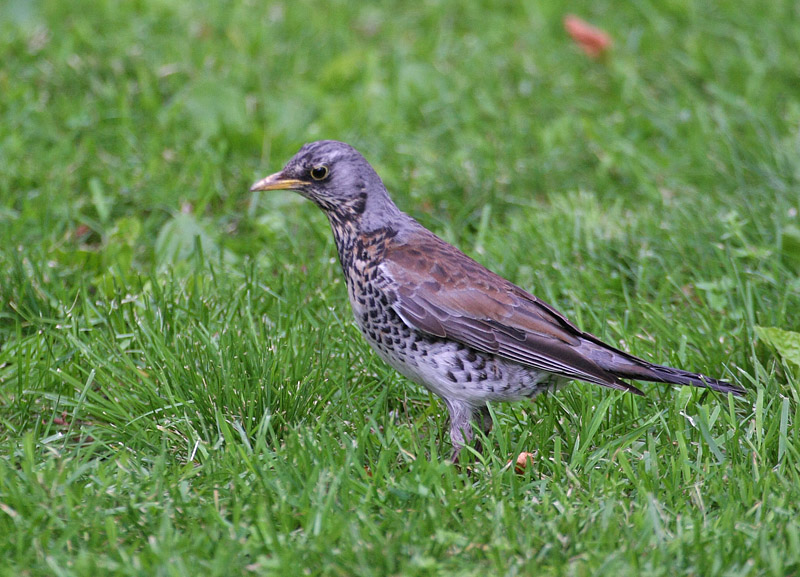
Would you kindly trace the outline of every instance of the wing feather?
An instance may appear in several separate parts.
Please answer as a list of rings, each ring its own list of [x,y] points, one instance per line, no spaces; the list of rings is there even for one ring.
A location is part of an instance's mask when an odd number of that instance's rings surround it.
[[[452,339],[481,351],[497,355],[533,368],[613,388],[642,394],[639,390],[601,367],[582,353],[583,333],[553,308],[454,249],[431,234],[411,243],[395,245],[387,250],[380,268],[386,280],[385,287],[391,298],[391,306],[409,326],[435,336]]]

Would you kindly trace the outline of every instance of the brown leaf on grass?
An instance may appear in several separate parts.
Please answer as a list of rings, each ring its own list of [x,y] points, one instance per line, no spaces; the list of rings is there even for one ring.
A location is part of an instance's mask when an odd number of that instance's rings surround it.
[[[59,426],[69,426],[69,422],[67,419],[69,414],[65,411],[63,411],[60,417],[54,417],[52,421],[55,424]]]
[[[524,474],[525,470],[529,465],[533,465],[534,455],[533,453],[525,452],[521,452],[518,456],[514,468],[515,472],[520,475]]]
[[[612,43],[611,37],[604,31],[591,25],[583,20],[574,15],[567,15],[564,19],[564,26],[566,31],[571,37],[588,56],[592,58],[597,58],[604,54],[611,47]]]
[[[77,239],[83,238],[89,234],[92,230],[85,224],[79,224],[73,231],[73,236]]]

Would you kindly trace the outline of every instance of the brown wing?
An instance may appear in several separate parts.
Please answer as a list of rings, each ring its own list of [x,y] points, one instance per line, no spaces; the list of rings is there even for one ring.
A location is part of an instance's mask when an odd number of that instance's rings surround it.
[[[447,337],[479,350],[497,355],[537,369],[613,388],[643,394],[638,389],[614,376],[581,353],[580,346],[584,342],[583,333],[553,308],[489,270],[423,228],[405,243],[388,246],[381,267],[387,281],[386,289],[394,298],[391,306],[405,322],[418,330],[441,337]]]

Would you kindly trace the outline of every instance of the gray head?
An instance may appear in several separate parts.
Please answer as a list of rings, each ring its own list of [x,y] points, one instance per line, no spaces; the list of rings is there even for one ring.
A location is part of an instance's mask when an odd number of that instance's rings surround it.
[[[281,171],[257,182],[251,187],[251,191],[290,189],[311,200],[326,212],[332,222],[340,222],[358,220],[369,226],[372,222],[401,214],[389,197],[379,176],[361,154],[347,143],[329,140],[306,143]]]

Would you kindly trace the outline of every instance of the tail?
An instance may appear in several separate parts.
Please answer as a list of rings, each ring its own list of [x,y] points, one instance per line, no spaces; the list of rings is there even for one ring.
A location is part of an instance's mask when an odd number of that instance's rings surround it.
[[[702,374],[665,366],[654,364],[612,347],[590,334],[584,332],[581,346],[582,352],[596,364],[618,379],[628,379],[649,382],[669,383],[710,389],[724,394],[731,393],[736,396],[743,396],[747,393],[744,388],[726,381],[712,378]]]
[[[725,394],[731,393],[737,396],[744,396],[746,392],[744,388],[726,381],[712,378],[702,374],[665,366],[651,364],[641,360],[641,365],[631,365],[611,369],[616,376],[643,381],[667,383],[706,388]]]

